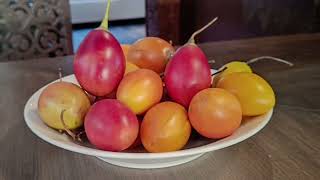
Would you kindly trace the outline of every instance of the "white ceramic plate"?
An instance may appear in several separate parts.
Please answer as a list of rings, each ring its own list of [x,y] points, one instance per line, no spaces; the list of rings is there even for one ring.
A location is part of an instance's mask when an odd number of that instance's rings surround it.
[[[238,143],[252,136],[262,129],[269,121],[274,110],[272,110],[265,114],[260,116],[251,118],[247,120],[229,137],[216,141],[208,139],[195,135],[192,136],[187,146],[182,150],[173,152],[161,153],[148,153],[142,150],[144,148],[123,152],[109,152],[96,149],[87,143],[85,145],[74,143],[69,137],[54,130],[45,125],[40,118],[37,112],[37,104],[39,96],[43,90],[47,85],[42,88],[33,94],[25,105],[24,114],[25,121],[29,128],[39,137],[45,141],[61,148],[71,151],[97,157],[108,163],[125,167],[147,169],[169,167],[185,163],[193,160],[208,152],[224,148]],[[63,81],[70,82],[78,84],[73,74],[63,78]]]

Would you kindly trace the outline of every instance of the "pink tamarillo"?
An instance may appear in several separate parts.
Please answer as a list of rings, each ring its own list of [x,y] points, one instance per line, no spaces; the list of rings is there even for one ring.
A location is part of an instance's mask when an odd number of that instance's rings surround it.
[[[74,72],[77,79],[82,88],[91,94],[97,96],[103,96],[107,95],[116,89],[122,78],[124,74],[125,70],[125,58],[121,47],[119,43],[116,39],[108,30],[108,21],[110,5],[111,0],[109,0],[105,17],[100,27],[93,30],[89,33],[81,43],[79,48],[75,55],[74,64]]]
[[[201,49],[195,44],[194,37],[215,22],[218,18],[215,18],[208,24],[199,30],[194,33],[186,44],[178,49],[172,58],[167,65],[165,70],[164,77],[165,84],[169,95],[174,101],[182,105],[187,108],[189,105],[191,100],[196,93],[211,86],[211,77],[210,66],[207,58]]]

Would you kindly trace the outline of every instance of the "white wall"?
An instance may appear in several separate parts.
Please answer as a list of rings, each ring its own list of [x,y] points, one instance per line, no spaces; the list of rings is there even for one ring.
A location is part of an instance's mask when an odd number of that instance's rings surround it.
[[[71,13],[72,23],[81,23],[96,22],[100,22],[103,18],[106,10],[107,0],[70,0]],[[121,20],[139,18],[145,18],[145,0],[111,0],[110,20]]]

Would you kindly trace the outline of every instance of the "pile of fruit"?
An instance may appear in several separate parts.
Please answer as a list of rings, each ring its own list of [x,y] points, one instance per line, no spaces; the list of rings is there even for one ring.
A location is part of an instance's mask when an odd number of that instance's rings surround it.
[[[188,43],[175,51],[171,44],[162,39],[154,37],[147,37],[140,40],[131,45],[121,45],[108,30],[108,9],[106,16],[100,27],[90,32],[79,47],[74,60],[74,72],[80,86],[67,82],[60,81],[48,85],[41,93],[38,104],[38,111],[41,118],[49,127],[65,132],[77,140],[76,130],[83,127],[89,142],[99,149],[109,151],[122,151],[132,147],[142,142],[143,147],[149,152],[162,152],[175,151],[183,148],[189,139],[193,127],[199,134],[207,138],[218,139],[231,135],[240,125],[243,116],[257,116],[265,113],[272,109],[275,104],[275,95],[270,85],[261,77],[253,73],[246,62],[232,62],[220,68],[217,75],[212,76],[207,57],[194,41],[194,37],[214,22],[216,18],[206,26],[193,34]]]

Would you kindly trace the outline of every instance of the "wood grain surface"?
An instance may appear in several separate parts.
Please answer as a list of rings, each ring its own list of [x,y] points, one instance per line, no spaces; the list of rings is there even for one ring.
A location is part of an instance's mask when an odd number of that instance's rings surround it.
[[[275,90],[277,97],[277,104],[271,121],[263,130],[253,137],[239,144],[220,150],[208,153],[200,158],[189,163],[175,167],[152,170],[139,170],[122,168],[107,164],[96,158],[67,151],[49,144],[37,137],[29,130],[24,122],[23,113],[24,106],[27,100],[35,91],[49,82],[57,78],[58,67],[63,67],[64,75],[72,74],[72,56],[50,59],[0,63],[0,176],[0,180],[86,180],[127,179],[131,180],[154,179],[165,180],[163,179],[232,180],[240,179],[249,180],[268,180],[273,179],[278,180],[320,180],[320,174],[320,33],[312,35],[298,35],[236,41],[215,42],[201,45],[208,57],[218,62],[212,67],[217,68],[221,65],[232,60],[247,60],[254,57],[268,55],[283,58],[293,62],[296,66],[292,67],[265,60],[253,65],[254,71],[268,80]]]

